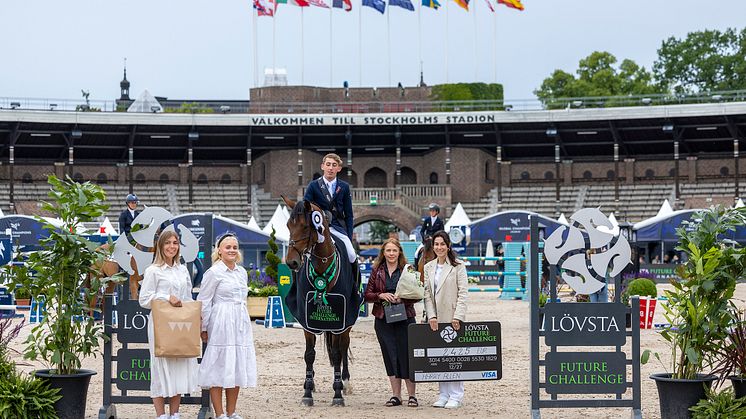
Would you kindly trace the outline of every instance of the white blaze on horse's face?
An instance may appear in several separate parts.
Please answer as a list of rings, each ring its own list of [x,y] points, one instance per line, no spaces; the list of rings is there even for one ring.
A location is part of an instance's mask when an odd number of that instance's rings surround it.
[[[316,230],[318,243],[322,243],[325,241],[324,232],[325,228],[323,222],[323,215],[319,210],[314,210],[311,217],[312,222],[315,230]]]

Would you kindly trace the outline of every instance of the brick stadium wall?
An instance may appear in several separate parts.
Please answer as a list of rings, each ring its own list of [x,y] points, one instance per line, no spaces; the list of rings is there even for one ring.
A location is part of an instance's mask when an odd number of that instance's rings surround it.
[[[299,86],[275,86],[250,89],[251,104],[272,103],[311,103],[358,102],[411,102],[428,101],[432,90],[428,87],[406,87],[403,92],[398,88],[380,88],[376,89],[370,88],[349,88],[349,97],[345,97],[345,90],[341,88],[330,88]]]

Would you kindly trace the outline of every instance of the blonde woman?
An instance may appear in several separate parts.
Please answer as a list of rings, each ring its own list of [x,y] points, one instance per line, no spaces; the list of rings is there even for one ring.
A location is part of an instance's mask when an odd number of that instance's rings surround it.
[[[157,241],[154,262],[146,269],[139,296],[139,303],[143,308],[150,309],[153,300],[165,300],[175,307],[182,307],[182,301],[192,301],[192,283],[186,267],[180,263],[180,242],[179,237],[174,231],[168,230],[160,234]],[[182,394],[187,394],[199,391],[197,381],[198,369],[197,358],[175,358],[155,357],[154,352],[154,336],[152,318],[149,314],[148,329],[148,343],[150,351],[151,381],[150,393],[156,411],[157,419],[179,419],[179,408]],[[165,398],[169,398],[170,416],[165,414]]]
[[[208,344],[200,366],[199,385],[204,388],[209,388],[210,396],[217,419],[243,419],[235,412],[240,387],[255,387],[257,380],[256,360],[251,323],[246,306],[248,276],[244,268],[240,265],[242,258],[235,235],[228,233],[219,238],[212,255],[213,265],[204,275],[198,299],[202,304],[202,340]],[[222,401],[223,390],[226,396],[226,405],[224,411]]]

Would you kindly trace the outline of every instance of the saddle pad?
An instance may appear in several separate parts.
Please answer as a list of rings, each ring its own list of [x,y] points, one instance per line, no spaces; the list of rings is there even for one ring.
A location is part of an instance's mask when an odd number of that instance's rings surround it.
[[[307,292],[305,299],[305,317],[307,329],[312,332],[340,332],[346,329],[345,324],[347,304],[347,299],[344,295],[336,293],[327,293],[326,297],[328,305],[314,298],[314,292]]]

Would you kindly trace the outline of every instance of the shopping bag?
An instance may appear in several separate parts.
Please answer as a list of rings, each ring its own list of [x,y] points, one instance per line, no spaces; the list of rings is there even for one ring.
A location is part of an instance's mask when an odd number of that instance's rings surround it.
[[[405,304],[385,304],[384,309],[385,319],[387,323],[393,323],[406,320],[407,318]]]
[[[201,323],[201,301],[182,301],[182,307],[174,307],[166,300],[154,300],[151,304],[151,311],[153,323],[155,356],[171,358],[191,358],[201,356],[201,341],[200,337]]]
[[[406,264],[403,269],[396,287],[395,295],[401,299],[416,300],[420,300],[424,298],[424,286],[420,279],[420,273],[414,270],[413,266]]]

